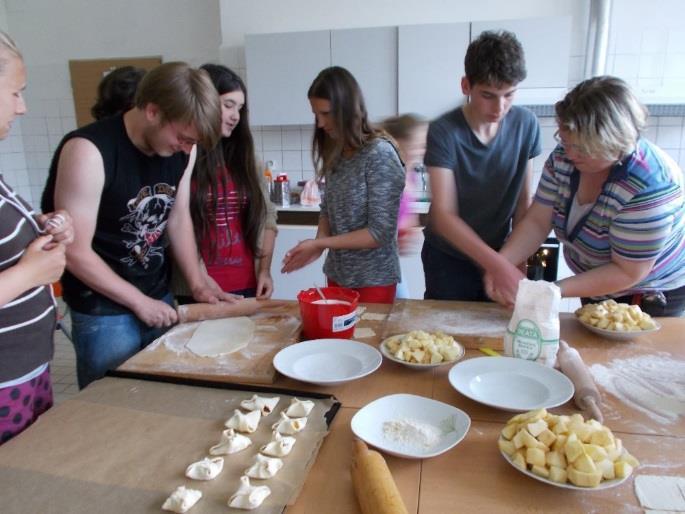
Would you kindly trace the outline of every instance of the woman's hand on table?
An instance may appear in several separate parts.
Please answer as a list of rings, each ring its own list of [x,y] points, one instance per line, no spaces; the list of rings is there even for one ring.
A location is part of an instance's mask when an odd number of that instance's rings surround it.
[[[269,271],[265,270],[260,272],[257,278],[256,299],[269,299],[273,292],[273,280]]]
[[[323,248],[320,248],[318,241],[315,239],[308,239],[301,242],[286,253],[282,263],[283,265],[281,271],[283,273],[288,273],[302,268],[313,262],[320,257],[323,252]]]

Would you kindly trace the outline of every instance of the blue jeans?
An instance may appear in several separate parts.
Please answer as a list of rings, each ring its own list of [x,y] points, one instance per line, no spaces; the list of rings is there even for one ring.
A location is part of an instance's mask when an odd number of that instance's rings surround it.
[[[455,257],[440,250],[429,244],[424,243],[421,254],[425,278],[426,290],[424,294],[425,299],[466,301],[487,302],[491,301],[485,292],[482,277],[482,270],[470,261]]]
[[[80,313],[72,310],[70,313],[72,322],[72,339],[76,353],[78,385],[80,389],[86,387],[90,382],[102,378],[108,370],[116,368],[168,330],[168,327],[161,328],[149,327],[132,314],[110,315],[92,315]],[[162,300],[173,306],[172,294],[167,294]]]

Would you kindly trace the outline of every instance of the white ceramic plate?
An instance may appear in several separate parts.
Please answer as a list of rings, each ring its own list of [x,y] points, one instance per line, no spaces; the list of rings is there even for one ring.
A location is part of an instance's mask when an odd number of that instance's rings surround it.
[[[450,383],[457,391],[471,399],[489,406],[512,412],[522,412],[542,408],[550,408],[563,404],[573,396],[574,387],[570,379],[558,371],[533,361],[508,357],[481,357],[465,360],[455,365],[450,371],[448,376]]]
[[[574,485],[570,483],[561,483],[553,481],[535,474],[528,470],[523,470],[514,465],[510,457],[500,450],[501,454],[508,463],[518,471],[530,477],[547,484],[566,489],[585,491],[594,491],[612,488],[621,484],[627,480],[630,475],[623,478],[603,481],[596,487],[582,487]]]
[[[630,331],[619,331],[603,329],[596,327],[577,318],[576,318],[580,324],[590,331],[609,339],[623,341],[633,340],[638,337],[658,331],[661,327],[659,323],[655,321],[656,327],[648,330]]]
[[[465,436],[469,429],[471,421],[468,415],[459,409],[445,403],[419,396],[407,394],[396,394],[380,398],[368,404],[357,412],[351,420],[351,429],[355,435],[370,445],[389,454],[410,459],[421,459],[433,457],[442,454],[457,445]],[[427,448],[397,441],[384,435],[383,423],[402,419],[411,419],[432,425],[439,428],[443,431],[443,436],[434,446]]]
[[[431,369],[432,368],[449,364],[454,364],[463,358],[465,354],[465,350],[463,346],[457,342],[460,349],[460,353],[456,359],[449,361],[445,361],[434,364],[421,364],[408,362],[395,358],[385,345],[386,342],[392,339],[402,336],[406,334],[399,334],[388,338],[381,342],[379,346],[380,351],[384,357],[390,360],[406,366],[412,369],[421,370]]]
[[[294,379],[319,385],[329,386],[343,383],[363,377],[375,371],[382,364],[382,355],[373,347],[366,344],[346,339],[317,339],[302,342],[287,347],[277,353],[273,360],[274,367],[282,374]]]

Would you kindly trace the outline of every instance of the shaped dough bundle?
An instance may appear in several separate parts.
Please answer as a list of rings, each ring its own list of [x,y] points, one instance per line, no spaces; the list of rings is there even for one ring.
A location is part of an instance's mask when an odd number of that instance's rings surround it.
[[[280,420],[272,426],[274,430],[281,434],[291,435],[299,432],[305,428],[307,421],[307,417],[295,418],[290,418],[282,411],[280,415]]]
[[[295,437],[283,436],[276,431],[274,431],[272,440],[266,445],[262,446],[260,450],[263,454],[275,457],[280,457],[287,456],[291,451],[296,441]]]
[[[230,428],[223,431],[219,443],[208,450],[211,455],[224,455],[236,453],[243,450],[252,444],[252,441],[248,437],[238,433],[234,429]]]
[[[228,428],[232,428],[241,432],[253,433],[257,429],[261,415],[260,411],[252,411],[246,414],[244,414],[236,408],[232,417],[226,421],[225,426]]]
[[[202,496],[202,491],[185,488],[184,486],[180,486],[165,500],[161,509],[181,514],[185,513],[193,507]]]
[[[266,479],[271,478],[283,467],[283,461],[279,458],[268,457],[260,454],[257,454],[254,462],[251,467],[246,470],[245,473],[248,477],[260,479]]]
[[[296,398],[292,398],[289,406],[286,411],[286,415],[292,418],[302,417],[306,417],[310,413],[314,406],[314,402],[309,400],[305,400],[303,401]]]
[[[204,458],[203,460],[190,464],[187,468],[185,473],[188,478],[199,480],[212,480],[221,473],[224,463],[224,459],[220,457],[216,457],[214,458]]]
[[[261,411],[262,416],[266,416],[272,412],[280,401],[280,397],[273,397],[269,398],[265,397],[261,397],[257,395],[253,395],[251,399],[241,401],[240,406],[245,409],[251,411]]]
[[[240,479],[241,483],[237,491],[229,498],[228,505],[230,507],[247,510],[251,510],[259,507],[262,503],[271,493],[270,487],[264,485],[260,486],[251,486],[248,476],[242,476]]]

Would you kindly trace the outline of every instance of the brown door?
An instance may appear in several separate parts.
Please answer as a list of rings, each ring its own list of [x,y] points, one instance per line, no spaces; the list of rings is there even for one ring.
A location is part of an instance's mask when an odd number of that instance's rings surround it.
[[[77,126],[80,127],[94,121],[90,112],[91,108],[95,102],[97,94],[97,88],[100,81],[112,70],[119,67],[128,65],[142,68],[148,70],[158,66],[162,61],[161,57],[144,57],[140,58],[120,58],[85,60],[70,60],[69,64],[72,88],[74,100]]]

